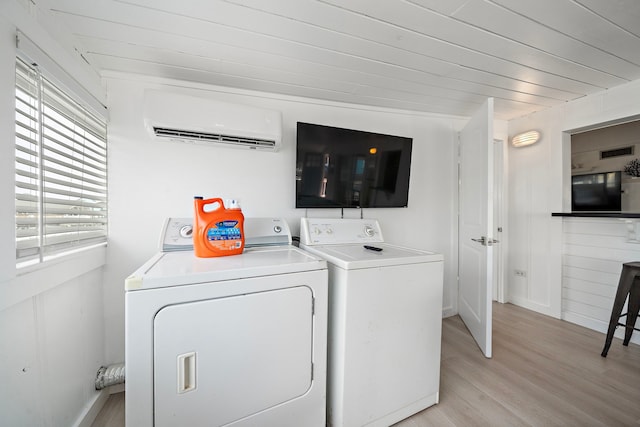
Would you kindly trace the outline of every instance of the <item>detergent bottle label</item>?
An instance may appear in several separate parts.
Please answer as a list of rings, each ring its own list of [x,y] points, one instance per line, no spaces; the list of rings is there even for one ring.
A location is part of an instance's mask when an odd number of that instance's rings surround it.
[[[206,233],[207,239],[211,245],[219,249],[224,250],[238,249],[242,247],[242,232],[239,226],[239,221],[233,220],[222,220],[224,221],[215,222],[208,228]]]

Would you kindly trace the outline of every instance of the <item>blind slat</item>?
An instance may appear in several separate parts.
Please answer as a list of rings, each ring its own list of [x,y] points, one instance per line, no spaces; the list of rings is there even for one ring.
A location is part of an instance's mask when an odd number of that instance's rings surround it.
[[[52,252],[58,249],[62,246],[67,246],[73,242],[86,242],[89,244],[93,244],[100,243],[104,241],[103,237],[100,232],[86,231],[88,232],[83,232],[69,233],[69,235],[59,235],[49,236],[47,244],[38,245],[37,242],[34,246],[32,239],[27,239],[19,241],[16,248],[19,252],[27,250],[34,248],[38,248],[38,246],[46,252]],[[75,247],[79,245],[71,245]]]
[[[20,165],[28,166],[26,167],[36,169],[38,168],[38,164],[32,161],[21,158],[16,158],[16,169],[22,170],[25,168],[21,168]]]
[[[86,148],[92,151],[97,155],[103,155],[106,151],[106,146],[99,141],[95,141],[95,135],[93,139],[87,136],[93,136],[86,129],[74,123],[72,124],[65,124],[45,114],[43,123],[45,128],[45,134],[52,133],[59,135],[64,139],[76,142],[76,143],[81,142],[86,146]]]
[[[44,123],[47,128],[61,135],[68,136],[73,135],[87,142],[96,147],[97,153],[104,150],[104,144],[98,143],[103,141],[98,138],[102,137],[94,134],[87,128],[78,124],[75,120],[65,123],[60,119],[65,117],[59,117],[57,118],[49,113],[45,112],[43,116],[44,118]],[[93,136],[93,140],[87,137],[87,134]],[[63,131],[66,131],[70,134],[68,135]],[[89,149],[93,149],[90,145]]]
[[[88,162],[85,156],[74,155],[73,153],[67,153],[54,146],[50,146],[44,149],[44,157],[47,162],[67,167],[71,167],[82,170],[89,168],[93,170],[94,174],[99,172],[106,173],[106,169],[100,166],[100,164],[104,164],[105,159],[100,159],[96,162]],[[50,139],[46,138],[46,142],[52,142]]]
[[[33,184],[17,181],[16,183],[16,187],[22,189],[28,190],[37,191],[39,190],[39,186],[37,184]]]
[[[25,170],[16,168],[16,176],[17,174],[16,180],[19,181],[21,177],[31,180],[33,180],[38,179],[38,175],[35,171],[29,170]]]
[[[28,93],[24,91],[18,89],[16,92],[16,111],[24,112],[27,111],[36,111],[36,107],[35,103],[31,103],[33,97]],[[35,114],[34,117],[35,120]]]
[[[106,127],[103,125],[104,121],[98,118],[87,110],[83,108],[76,102],[45,79],[43,79],[42,92],[43,90],[43,98],[47,107],[57,112],[71,122],[75,121],[78,117],[82,117],[81,124],[89,130],[90,129],[98,139],[106,139]]]
[[[33,231],[27,230],[19,230],[17,233],[17,237],[28,237],[33,236]],[[104,227],[84,227],[83,230],[88,231],[95,231],[102,232],[104,229]],[[63,229],[57,230],[53,229],[50,234],[60,233]],[[37,229],[35,232],[37,233]]]
[[[45,227],[48,229],[49,228],[49,224],[54,225],[60,225],[64,224],[71,225],[82,225],[82,226],[90,224],[94,225],[97,224],[106,224],[106,217],[100,218],[81,218],[66,216],[60,217],[49,218]],[[21,218],[17,220],[18,224],[22,226],[30,226],[37,225],[37,218]]]
[[[34,156],[34,157],[38,155],[37,150],[37,142],[31,139],[25,138],[22,135],[16,138],[27,143],[25,144],[16,144],[16,150],[24,153],[30,156]]]
[[[99,119],[85,109],[79,108],[79,105],[44,79],[43,82],[43,90],[44,100],[48,109],[56,112],[70,122],[76,121],[80,116],[83,119],[78,121],[99,140],[106,140],[106,128],[103,124],[103,120]]]
[[[50,173],[73,180],[80,180],[84,182],[92,184],[96,186],[104,187],[106,190],[106,175],[104,175],[104,179],[98,180],[91,179],[86,176],[81,175],[72,173],[68,171],[64,171],[50,167],[44,167],[45,173],[49,172]]]
[[[23,259],[39,255],[40,253],[40,247],[39,242],[36,238],[35,241],[27,240],[20,240],[17,245],[16,250],[16,254],[19,259]]]
[[[18,118],[26,119],[24,120],[15,120],[15,122],[16,126],[29,133],[33,133],[33,134],[37,133],[37,130],[32,126],[36,120],[34,117],[23,115],[25,114],[20,114],[19,113]]]
[[[43,244],[45,253],[50,253],[55,252],[61,249],[65,249],[80,246],[79,243],[83,243],[83,245],[99,243],[106,240],[101,232],[83,231],[78,231],[78,232],[48,236],[45,244]]]
[[[59,187],[65,187],[77,189],[82,191],[86,191],[90,193],[94,193],[99,192],[102,196],[106,191],[106,182],[100,181],[89,182],[88,180],[83,180],[82,177],[74,179],[69,179],[63,174],[58,173],[56,170],[45,170],[45,181],[50,184],[56,185]]]
[[[21,226],[17,231],[17,237],[37,237],[39,234],[37,228],[38,227]]]
[[[59,205],[78,206],[78,204],[73,201],[67,200],[63,200],[44,197],[43,199],[45,204],[53,205],[54,204]],[[38,203],[39,198],[30,194],[17,194],[16,200],[20,202],[33,202]],[[90,206],[98,208],[97,207],[106,209],[106,203],[102,202],[95,202]]]
[[[54,138],[51,134],[46,132],[47,129],[45,125],[45,137],[50,144],[48,145],[47,150],[50,150],[68,158],[83,159],[88,158],[99,164],[103,163],[106,157],[106,153],[97,153],[93,150],[89,149],[86,145],[80,144],[74,140],[69,140],[70,144],[66,143],[58,138]],[[97,155],[91,155],[85,151],[92,151]],[[61,148],[68,150],[70,152],[64,152]],[[54,148],[54,144],[59,147]]]
[[[81,162],[77,165],[68,162],[64,162],[60,160],[47,155],[42,155],[43,160],[47,166],[52,168],[56,165],[69,169],[77,171],[81,173],[87,173],[95,177],[100,178],[105,177],[106,170],[102,171],[98,170],[97,172],[92,170],[88,170]]]
[[[44,186],[43,193],[48,196],[49,196],[54,204],[57,203],[57,200],[66,200],[64,199],[56,199],[55,196],[70,197],[76,198],[70,201],[74,202],[76,205],[81,206],[94,201],[106,202],[106,196],[98,196],[90,194],[86,192],[81,192],[73,191],[57,188],[47,185]]]
[[[47,207],[47,213],[51,215],[53,214],[60,215],[78,215],[84,217],[96,216],[97,217],[105,217],[106,213],[105,209],[91,209],[85,208],[85,209],[73,207],[57,207],[53,208],[51,207]],[[17,206],[16,211],[24,215],[33,214],[37,214],[39,210],[37,206],[33,206],[22,205],[18,208]]]

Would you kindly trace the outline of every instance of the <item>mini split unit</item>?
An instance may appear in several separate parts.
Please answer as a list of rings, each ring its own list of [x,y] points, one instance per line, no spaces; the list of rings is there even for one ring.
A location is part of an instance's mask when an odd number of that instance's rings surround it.
[[[279,111],[266,110],[242,105],[222,102],[211,99],[161,91],[149,90],[145,92],[144,115],[144,124],[154,139],[184,142],[206,145],[212,145],[268,151],[277,151],[281,145],[282,131],[282,115]]]

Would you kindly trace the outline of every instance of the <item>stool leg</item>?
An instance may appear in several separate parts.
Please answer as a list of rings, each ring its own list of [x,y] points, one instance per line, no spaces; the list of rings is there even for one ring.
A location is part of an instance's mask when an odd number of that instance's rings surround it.
[[[620,278],[612,310],[608,331],[606,338],[605,345],[601,354],[602,357],[606,357],[609,349],[625,302],[635,278],[636,272],[632,269],[623,267]]]
[[[636,282],[630,291],[628,305],[628,310],[626,320],[626,326],[625,337],[623,343],[627,347],[633,332],[640,307],[640,282]]]

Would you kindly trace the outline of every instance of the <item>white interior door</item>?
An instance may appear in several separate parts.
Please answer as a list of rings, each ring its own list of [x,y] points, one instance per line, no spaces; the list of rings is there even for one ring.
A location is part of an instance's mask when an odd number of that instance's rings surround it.
[[[493,270],[492,246],[494,242],[493,225],[493,99],[489,98],[482,107],[470,120],[460,134],[459,141],[459,270],[458,310],[459,314],[485,356],[490,359],[492,352],[492,312]]]

